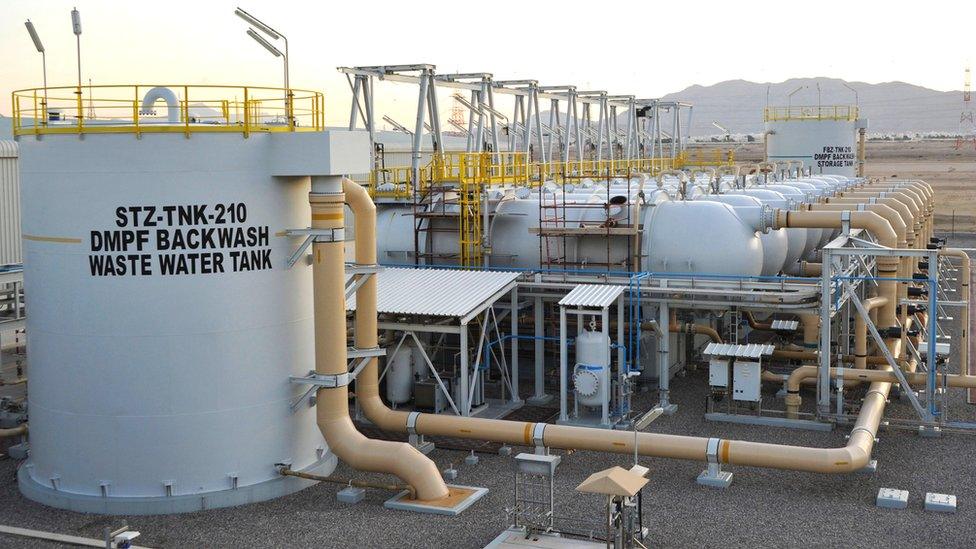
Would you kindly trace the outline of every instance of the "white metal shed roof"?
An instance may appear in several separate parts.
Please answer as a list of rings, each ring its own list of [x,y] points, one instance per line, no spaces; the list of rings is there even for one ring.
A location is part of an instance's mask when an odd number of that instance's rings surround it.
[[[458,269],[387,268],[372,276],[377,276],[377,308],[379,313],[409,314],[464,318],[472,316],[512,290],[520,273],[514,272],[462,270]],[[351,296],[346,303],[347,310],[355,310],[355,296]]]
[[[721,357],[749,358],[756,359],[766,355],[771,355],[774,350],[773,345],[767,344],[748,344],[744,345],[736,344],[729,344],[712,342],[707,345],[702,354],[706,356]]]
[[[799,322],[795,320],[773,320],[770,327],[774,330],[785,331],[795,331],[799,326]]]
[[[559,305],[566,306],[596,308],[605,308],[615,303],[617,299],[626,288],[624,286],[616,285],[582,284],[576,286],[565,296],[559,301]]]

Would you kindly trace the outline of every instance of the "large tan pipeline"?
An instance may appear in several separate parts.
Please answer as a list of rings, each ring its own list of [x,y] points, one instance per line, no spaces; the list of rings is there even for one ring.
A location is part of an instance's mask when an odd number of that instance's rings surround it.
[[[814,448],[652,433],[638,433],[546,424],[394,411],[388,408],[380,398],[376,359],[367,364],[356,379],[357,398],[365,416],[382,429],[426,435],[486,440],[526,446],[538,445],[550,447],[630,454],[636,453],[646,456],[705,461],[711,458],[720,463],[825,473],[842,473],[856,471],[867,465],[891,383],[881,382],[872,383],[846,446],[832,449]],[[365,189],[347,180],[344,186],[348,202],[356,218],[357,235],[371,234],[375,223],[375,209]],[[359,331],[376,321],[375,285],[365,283],[357,292],[357,337],[375,337],[375,327],[366,335]],[[789,221],[785,212],[777,212],[776,217],[783,220],[783,226],[825,228],[840,228],[840,214],[831,215],[826,212],[805,212],[813,216],[795,217]],[[869,229],[886,245],[894,245],[895,233],[884,219],[870,212],[856,212],[854,226]],[[357,263],[375,264],[376,250],[374,243],[361,241],[356,246]],[[895,288],[888,284],[883,289],[893,300]],[[894,325],[894,314],[885,314],[886,326]],[[892,346],[900,353],[900,341],[894,341]]]
[[[684,333],[708,336],[714,342],[723,344],[723,340],[716,330],[708,326],[699,324],[689,323],[680,323],[672,318],[668,331],[671,333]],[[646,322],[641,324],[641,329],[648,330],[658,331],[658,326],[656,321]]]
[[[27,423],[23,423],[15,427],[4,429],[0,429],[0,438],[6,438],[18,436],[22,436],[27,434],[29,430]]]
[[[316,374],[341,375],[348,373],[344,283],[345,279],[344,242],[341,236],[344,225],[344,195],[341,189],[351,187],[340,183],[341,177],[313,178],[312,192],[309,196],[313,229],[331,231],[332,237],[317,236],[312,246]],[[317,395],[317,423],[332,452],[349,465],[360,470],[394,474],[415,488],[418,500],[434,500],[446,497],[450,494],[433,462],[409,444],[372,440],[358,432],[349,416],[347,384],[332,388],[319,388]],[[371,335],[357,329],[356,342],[364,348],[376,347],[375,312],[375,281],[370,304],[366,296],[357,304],[360,310],[372,307],[373,329]],[[357,236],[362,244],[369,243],[375,229],[374,225],[367,227],[357,227]],[[370,243],[370,249],[375,250],[375,244]],[[352,187],[362,189],[353,182]]]
[[[867,331],[865,319],[858,314],[855,318],[854,349],[854,363],[856,369],[866,369],[867,363]],[[815,366],[805,366],[797,369],[789,376],[787,387],[787,394],[785,398],[787,418],[797,418],[802,399],[799,393],[799,382],[793,383],[795,372],[811,368],[815,371],[819,369]],[[878,296],[864,300],[864,307],[869,313],[878,308],[887,305],[890,296]],[[886,360],[883,364],[887,364]]]
[[[846,380],[869,381],[873,382],[880,381],[895,383],[899,381],[895,373],[890,370],[865,370],[846,368],[830,368],[830,374],[832,378],[842,378]],[[808,379],[816,378],[818,374],[818,367],[809,365],[796,368],[787,378],[787,389],[798,391],[802,382]],[[966,388],[976,388],[976,376],[963,376],[951,374],[943,375],[946,385],[951,387]],[[903,372],[907,382],[914,386],[924,386],[928,379],[928,374],[921,372]]]

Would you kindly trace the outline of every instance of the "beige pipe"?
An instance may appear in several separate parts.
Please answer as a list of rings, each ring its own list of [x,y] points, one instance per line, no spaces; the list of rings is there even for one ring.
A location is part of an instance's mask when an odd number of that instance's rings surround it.
[[[909,232],[909,225],[896,210],[884,204],[858,204],[858,211],[866,211],[873,212],[884,218],[895,232],[898,248],[908,248],[907,240]],[[899,261],[899,294],[901,299],[906,299],[908,295],[908,280],[912,278],[915,262],[909,257],[901,257]],[[809,204],[804,208],[813,211],[851,211],[850,205],[842,204]]]
[[[873,200],[878,204],[883,204],[897,211],[905,223],[910,229],[906,231],[906,239],[907,247],[918,249],[924,247],[923,241],[927,244],[927,240],[924,236],[924,220],[913,215],[908,206],[903,202],[893,197],[887,197],[867,200]],[[838,198],[833,197],[826,200],[830,204],[863,204],[866,202],[859,198],[846,198],[842,197]],[[910,258],[912,266],[912,272],[915,272],[918,258]]]
[[[775,358],[790,360],[797,360],[815,362],[819,361],[819,351],[799,351],[795,350],[775,349],[771,356]],[[888,363],[886,358],[882,355],[869,355],[865,357],[866,363],[870,365],[882,365]],[[851,353],[844,355],[837,355],[838,360],[844,363],[853,364],[857,357]],[[896,359],[897,364],[904,365],[909,362],[904,359]]]
[[[746,310],[743,313],[751,329],[756,330],[768,331],[772,330],[772,322],[758,322],[754,315],[751,311]]]
[[[27,377],[21,377],[10,381],[6,381],[0,380],[0,386],[10,386],[23,384],[27,384]]]
[[[822,262],[815,262],[801,261],[801,267],[800,271],[802,276],[809,277],[818,277],[822,275]]]
[[[864,318],[859,314],[855,314],[855,325],[854,338],[855,368],[861,369],[865,369],[867,365],[867,324]],[[864,299],[863,306],[869,314],[875,309],[887,304],[888,298],[880,296]]]
[[[867,370],[831,368],[830,373],[832,378],[841,377],[846,380],[852,380],[878,382],[898,383],[898,378],[892,370]],[[787,391],[799,391],[801,385],[804,381],[815,378],[819,375],[817,366],[806,365],[795,369],[787,378]],[[963,376],[951,374],[942,375],[947,386],[961,388],[976,388],[976,376]],[[928,374],[920,372],[903,372],[907,382],[914,386],[924,386],[927,382]]]
[[[865,320],[858,313],[855,317],[855,347],[854,364],[857,369],[866,369],[867,363],[867,332]],[[787,417],[793,419],[797,418],[802,399],[799,393],[799,384],[792,385],[788,383],[785,401]],[[879,296],[864,300],[864,308],[869,312],[888,303],[888,297]],[[808,368],[818,370],[818,366],[805,366],[798,368],[795,372]],[[792,381],[794,374],[790,375]],[[881,364],[887,364],[886,360]]]
[[[394,474],[412,486],[420,500],[434,500],[447,497],[449,492],[433,462],[409,444],[405,443],[371,440],[357,431],[349,416],[348,403],[348,385],[333,388],[319,388],[317,395],[317,423],[332,452],[345,462],[359,470]],[[347,373],[347,347],[345,319],[345,299],[344,242],[340,237],[330,241],[318,236],[313,244],[313,286],[315,314],[315,361],[317,374],[338,375]],[[335,178],[313,178],[313,191],[309,196],[313,229],[326,230],[342,230],[344,225],[344,196]],[[357,227],[358,251],[373,241],[374,225],[369,227]],[[375,300],[371,303],[365,298],[358,302],[358,311],[370,311],[375,323]],[[357,343],[360,337],[369,338],[357,330]],[[375,328],[371,333],[374,342],[377,334]],[[367,249],[375,251],[375,245],[370,244]]]
[[[5,429],[0,429],[0,439],[5,438],[27,435],[28,431],[28,423],[22,423],[16,427]]]
[[[707,336],[714,342],[719,343],[723,343],[723,340],[716,330],[708,326],[690,323],[681,324],[674,322],[669,326],[669,332],[674,333],[682,333],[695,334]]]
[[[843,212],[775,210],[773,217],[773,228],[841,228]],[[877,239],[879,244],[891,248],[898,248],[898,235],[888,222],[877,213],[865,211],[851,211],[849,219],[851,227],[869,230]],[[895,305],[897,301],[897,282],[889,280],[879,280],[879,295],[890,297],[888,303],[881,308],[879,316],[884,327],[896,326]],[[877,260],[878,277],[883,278],[897,278],[900,262],[897,257],[879,256]]]
[[[704,325],[689,323],[682,324],[673,320],[669,325],[669,333],[687,333],[708,336],[714,342],[723,344],[723,340],[716,330],[710,327]],[[644,330],[651,330],[660,335],[657,321],[642,322],[640,327]]]
[[[486,440],[528,446],[539,444],[549,447],[631,454],[636,450],[639,455],[705,461],[709,458],[709,438],[650,433],[634,433],[538,423],[401,412],[388,409],[379,396],[376,362],[372,360],[357,377],[357,398],[366,417],[383,429],[409,433],[408,421],[412,422],[416,434]],[[720,463],[826,473],[844,473],[858,470],[867,465],[890,385],[881,382],[872,384],[858,420],[846,446],[841,448],[824,449],[716,439],[718,451],[715,457]],[[375,208],[363,206],[370,202],[365,190],[352,188],[348,183],[345,188],[356,219],[357,229],[375,225]],[[894,238],[893,231],[882,218],[868,212],[856,212],[861,214],[852,226],[868,228],[884,243]],[[794,218],[793,223],[816,222],[825,228],[840,228],[839,214],[829,219],[825,216]],[[357,262],[375,263],[375,247],[357,246]],[[357,315],[368,313],[359,296],[375,292],[375,286],[363,285],[357,295]],[[788,221],[784,215],[777,211],[776,217]],[[900,341],[893,344],[900,353]],[[806,212],[811,215],[825,212]],[[374,309],[368,314],[375,316]]]
[[[816,349],[818,346],[819,338],[820,318],[818,314],[808,313],[801,313],[799,316],[802,332],[803,340],[803,347],[809,349]]]

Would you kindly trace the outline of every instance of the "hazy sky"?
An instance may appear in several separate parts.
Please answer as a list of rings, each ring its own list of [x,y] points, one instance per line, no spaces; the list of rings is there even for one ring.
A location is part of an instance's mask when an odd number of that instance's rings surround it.
[[[973,36],[976,2],[831,1],[807,2],[781,1],[607,2],[585,4],[524,0],[474,3],[370,0],[351,1],[243,0],[211,0],[151,2],[92,0],[0,0],[0,113],[10,115],[10,90],[41,85],[41,62],[22,23],[28,18],[34,22],[47,50],[49,85],[70,85],[76,80],[74,36],[71,31],[70,10],[76,4],[82,15],[82,73],[96,83],[187,83],[281,85],[281,62],[245,36],[246,24],[232,14],[237,4],[288,35],[292,87],[325,91],[330,124],[348,117],[349,92],[335,66],[432,62],[440,72],[492,72],[498,79],[535,78],[543,84],[571,84],[652,98],[695,84],[709,84],[736,78],[765,82],[805,76],[828,76],[873,83],[900,80],[940,90],[961,90],[964,66],[976,57]],[[378,91],[378,105],[388,112],[405,114],[416,90],[404,85],[388,85]]]

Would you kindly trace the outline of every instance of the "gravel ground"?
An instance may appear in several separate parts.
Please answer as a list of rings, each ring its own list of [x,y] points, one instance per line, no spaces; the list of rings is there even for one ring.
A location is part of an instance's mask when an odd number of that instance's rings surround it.
[[[650,482],[645,489],[645,522],[650,524],[652,547],[750,546],[779,547],[801,544],[818,547],[916,547],[920,546],[971,547],[976,545],[976,468],[970,462],[976,448],[974,435],[951,432],[938,439],[923,438],[912,432],[892,429],[883,431],[874,453],[879,462],[878,473],[832,476],[731,466],[735,479],[727,490],[700,488],[693,480],[703,468],[702,463],[642,458],[641,463],[651,468]],[[9,459],[0,461],[0,520],[1,524],[100,538],[103,528],[127,524],[143,533],[140,543],[157,547],[434,547],[483,547],[507,526],[505,511],[513,499],[513,457],[482,454],[479,465],[465,466],[463,452],[436,450],[430,455],[442,468],[453,462],[460,472],[456,483],[490,488],[488,495],[460,516],[452,518],[385,510],[381,504],[391,494],[370,489],[364,502],[351,507],[335,501],[336,485],[322,484],[273,501],[235,508],[159,517],[109,517],[61,511],[35,504],[20,496],[15,481],[16,464]],[[845,445],[846,427],[826,433],[705,422],[702,417],[707,372],[701,369],[673,381],[672,401],[680,406],[676,415],[655,420],[648,431],[825,447]],[[599,497],[575,493],[575,486],[593,472],[615,465],[629,466],[627,456],[578,452],[565,456],[556,476],[557,516],[598,519],[602,510]],[[910,491],[908,510],[876,509],[874,499],[879,487],[892,487]],[[959,501],[957,514],[939,514],[922,511],[926,491],[955,494]],[[974,421],[976,408],[966,405],[962,391],[953,389],[949,405],[955,419]],[[53,547],[57,545],[0,536],[0,547]],[[891,416],[911,417],[909,403],[892,399]],[[336,475],[385,480],[392,478],[358,473],[341,464]],[[656,397],[649,392],[638,396],[638,406],[649,407]],[[976,237],[951,242],[958,246],[972,246]],[[779,406],[770,395],[765,405]],[[812,393],[806,392],[806,403],[812,401]]]

